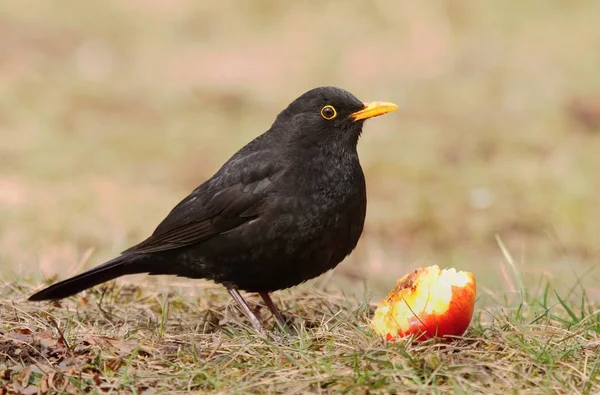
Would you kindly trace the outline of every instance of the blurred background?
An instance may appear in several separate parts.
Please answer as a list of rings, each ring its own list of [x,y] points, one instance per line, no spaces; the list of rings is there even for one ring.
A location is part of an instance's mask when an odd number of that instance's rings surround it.
[[[474,271],[480,292],[490,295],[514,291],[519,282],[496,240],[500,237],[528,288],[534,289],[545,281],[567,289],[579,282],[587,285],[590,294],[600,300],[600,198],[600,1],[471,2],[462,0],[430,1],[222,1],[162,0],[29,2],[5,0],[0,5],[0,277],[5,280],[23,279],[36,284],[44,278],[63,278],[111,257],[149,235],[170,209],[244,144],[267,129],[278,112],[304,91],[323,84],[343,87],[365,101],[384,100],[400,104],[400,111],[368,123],[358,148],[367,179],[369,203],[365,231],[357,249],[332,275],[316,280],[317,284],[340,285],[345,291],[367,288],[369,293],[380,297],[395,284],[393,279],[417,267],[435,264]]]

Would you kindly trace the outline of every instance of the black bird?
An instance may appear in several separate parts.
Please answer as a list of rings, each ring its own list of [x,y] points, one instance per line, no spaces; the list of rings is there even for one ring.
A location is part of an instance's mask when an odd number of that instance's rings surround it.
[[[334,268],[355,248],[363,229],[367,204],[365,181],[357,152],[357,144],[362,131],[364,120],[396,110],[396,104],[384,102],[363,103],[346,90],[333,87],[320,87],[304,93],[279,114],[269,130],[249,143],[230,158],[219,171],[179,203],[158,226],[150,237],[125,251],[119,256],[93,269],[55,284],[32,295],[29,300],[36,301],[62,299],[94,286],[127,274],[175,275],[191,278],[205,278],[224,285],[257,330],[262,333],[266,332],[238,291],[258,292],[281,326],[285,328],[285,321],[270,297],[269,292],[294,286]]]

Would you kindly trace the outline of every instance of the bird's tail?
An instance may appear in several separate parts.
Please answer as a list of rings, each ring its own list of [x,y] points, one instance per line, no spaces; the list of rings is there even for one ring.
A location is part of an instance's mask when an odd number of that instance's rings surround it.
[[[34,294],[27,299],[31,301],[56,300],[71,296],[84,290],[124,275],[129,274],[141,273],[145,272],[144,268],[137,262],[133,263],[133,256],[122,255],[97,267],[78,275],[52,285]]]

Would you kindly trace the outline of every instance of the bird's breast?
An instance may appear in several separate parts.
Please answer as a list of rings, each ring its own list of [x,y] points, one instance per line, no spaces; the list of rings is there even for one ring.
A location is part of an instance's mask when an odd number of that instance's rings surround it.
[[[328,240],[334,238],[341,249],[348,248],[353,249],[362,231],[366,210],[366,191],[364,175],[358,161],[327,167],[323,166],[313,169],[306,169],[296,179],[300,185],[296,185],[295,194],[290,200],[291,204],[287,207],[291,212],[298,213],[297,218],[299,229],[311,233],[315,237],[322,237]]]

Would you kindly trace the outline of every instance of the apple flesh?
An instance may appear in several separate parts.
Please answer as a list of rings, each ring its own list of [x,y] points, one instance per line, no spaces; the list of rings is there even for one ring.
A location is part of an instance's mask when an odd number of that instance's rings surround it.
[[[476,285],[474,275],[469,272],[457,271],[453,268],[441,270],[438,265],[421,268],[399,279],[395,287],[379,305],[371,322],[371,327],[387,340],[393,340],[415,334],[415,341],[422,341],[433,337],[460,336],[465,332],[469,325],[473,314],[476,294]]]

